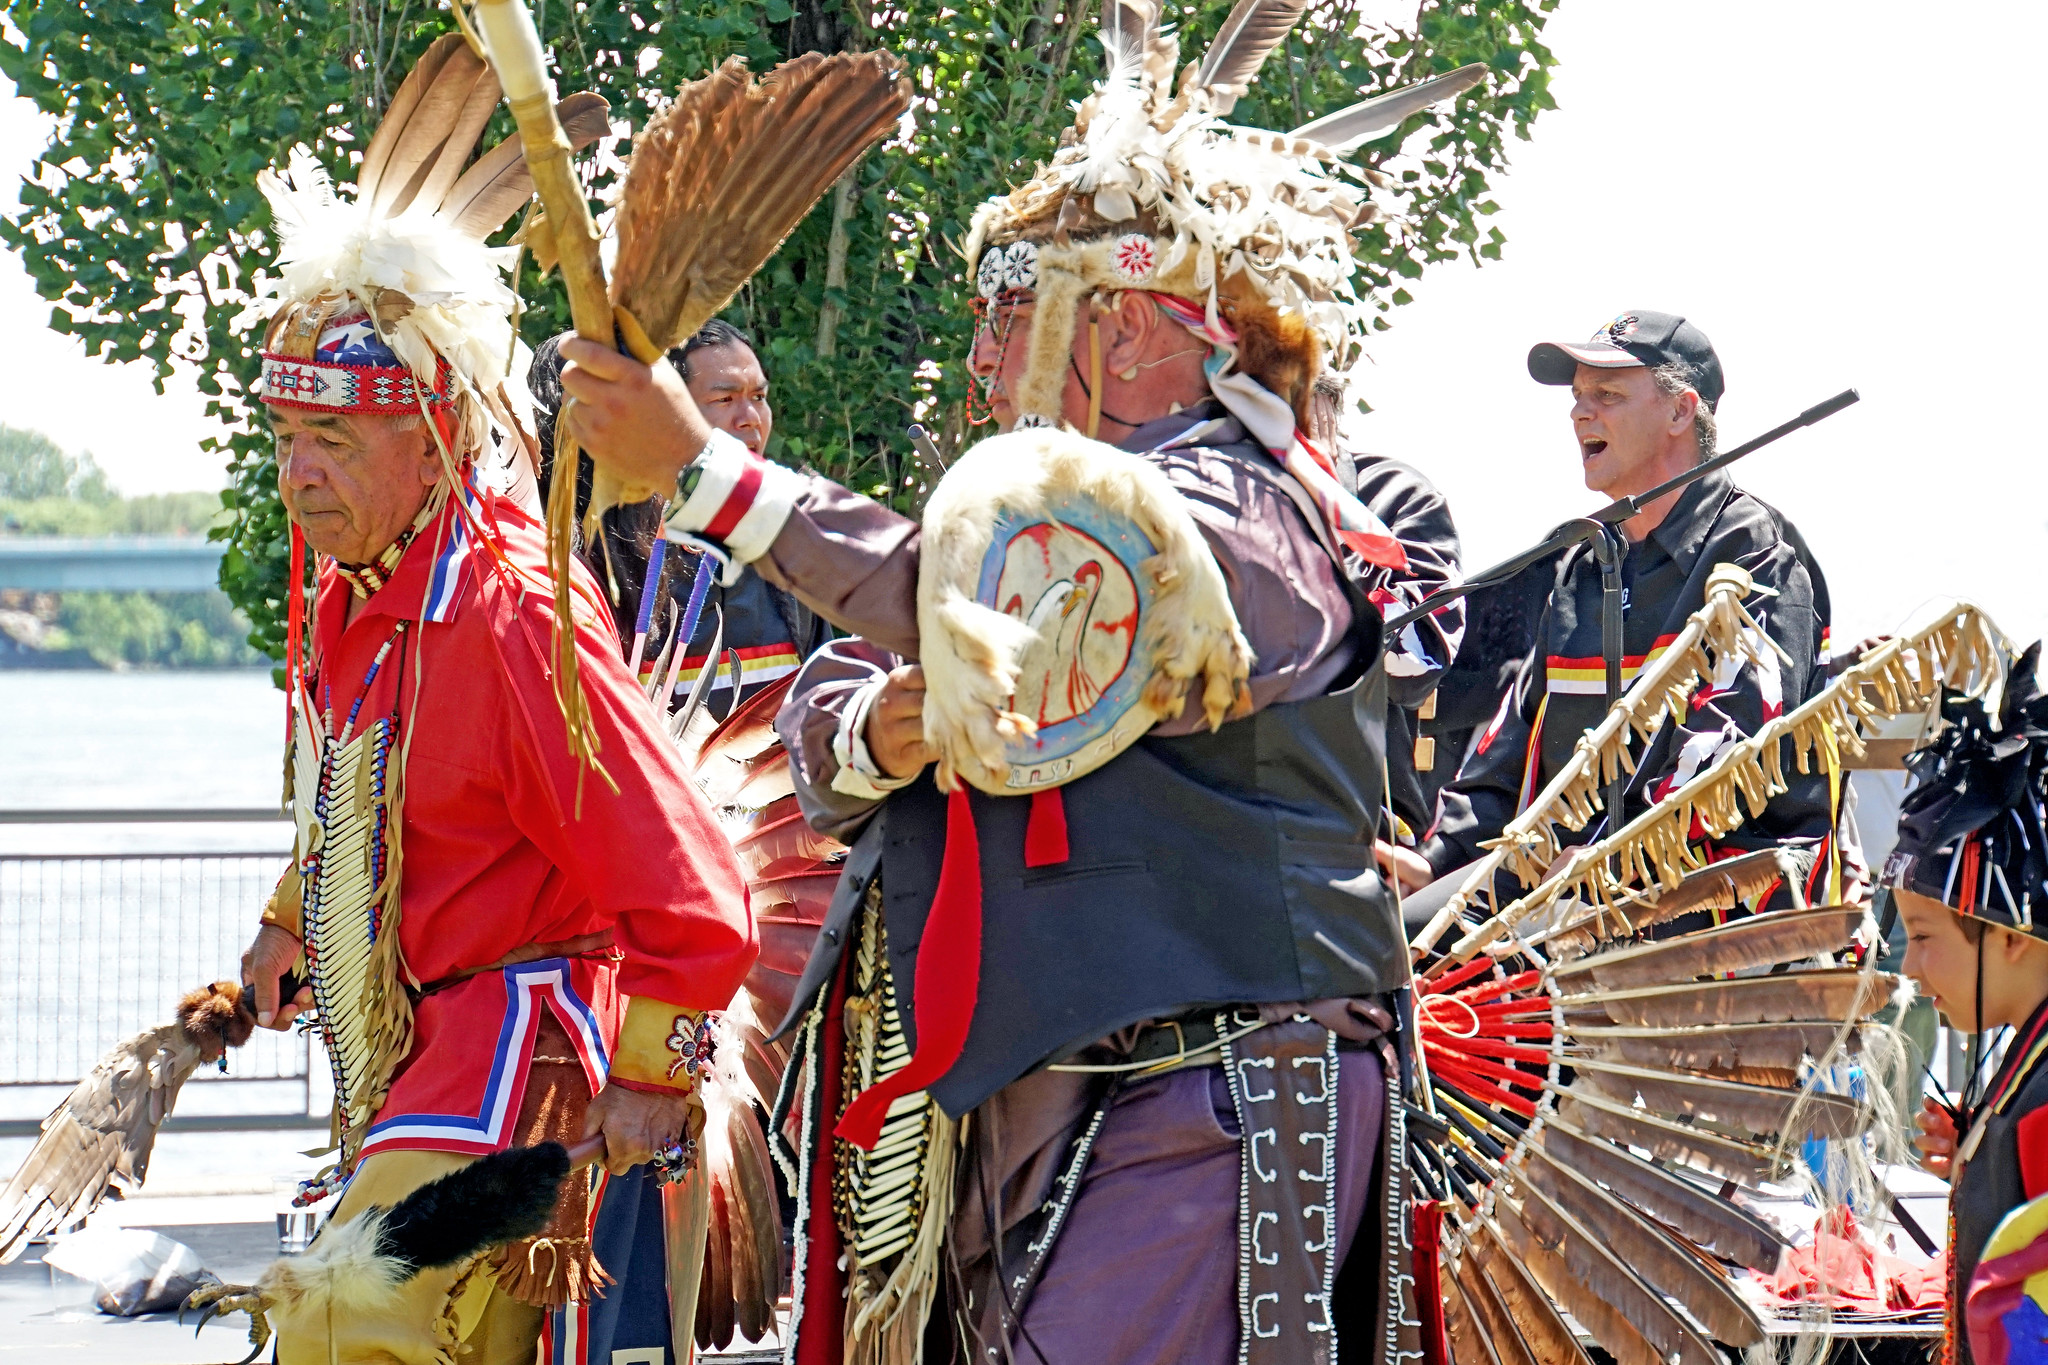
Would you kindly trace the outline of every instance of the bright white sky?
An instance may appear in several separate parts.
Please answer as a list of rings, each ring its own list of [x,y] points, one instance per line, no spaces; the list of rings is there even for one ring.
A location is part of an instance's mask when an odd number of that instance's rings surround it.
[[[1474,568],[1508,554],[1601,500],[1581,488],[1564,393],[1529,381],[1523,359],[1534,340],[1579,338],[1627,307],[1683,312],[1715,340],[1731,385],[1720,410],[1725,441],[1734,444],[1851,385],[1863,403],[1744,462],[1736,475],[1801,526],[1830,580],[1838,641],[1891,626],[1935,595],[1970,596],[2023,640],[2048,630],[2048,597],[2036,572],[2048,559],[2048,446],[2034,400],[2048,366],[2048,297],[2041,258],[2039,103],[2015,65],[1986,55],[2038,51],[2048,42],[2048,8],[2034,0],[1998,0],[1959,26],[1920,6],[1792,0],[1562,0],[1546,36],[1562,61],[1553,86],[1560,108],[1542,117],[1496,193],[1508,242],[1502,263],[1436,267],[1377,343],[1360,385],[1375,411],[1356,427],[1364,445],[1420,465],[1448,492]],[[197,447],[209,426],[195,388],[173,380],[159,399],[144,372],[103,366],[42,325],[47,314],[14,256],[0,252],[0,422],[42,429],[71,449],[88,448],[129,492],[216,487],[219,465]],[[0,200],[47,133],[26,100],[0,104]]]

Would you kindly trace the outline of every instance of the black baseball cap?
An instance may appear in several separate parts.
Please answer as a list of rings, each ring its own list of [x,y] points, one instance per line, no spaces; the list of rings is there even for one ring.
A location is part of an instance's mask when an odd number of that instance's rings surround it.
[[[1542,342],[1532,348],[1527,358],[1529,373],[1540,384],[1569,386],[1579,364],[1600,368],[1656,367],[1677,361],[1690,369],[1692,386],[1711,410],[1716,407],[1725,387],[1721,364],[1709,340],[1700,329],[1680,316],[1646,310],[1627,310],[1596,330],[1590,339],[1582,343]]]

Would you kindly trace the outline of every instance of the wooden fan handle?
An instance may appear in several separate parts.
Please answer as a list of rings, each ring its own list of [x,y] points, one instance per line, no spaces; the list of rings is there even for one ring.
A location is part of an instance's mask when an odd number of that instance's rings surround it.
[[[572,1170],[582,1169],[601,1160],[605,1153],[605,1139],[601,1133],[588,1136],[566,1146]]]
[[[610,347],[615,345],[613,317],[593,218],[572,164],[573,149],[555,113],[556,98],[531,14],[523,0],[476,0],[476,23],[517,125],[528,166],[552,230],[577,334]]]

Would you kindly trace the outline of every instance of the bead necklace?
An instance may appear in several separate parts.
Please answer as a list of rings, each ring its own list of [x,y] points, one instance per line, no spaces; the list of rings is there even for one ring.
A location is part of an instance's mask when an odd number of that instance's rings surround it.
[[[331,685],[323,683],[323,711],[328,730],[338,744],[346,744],[370,689],[392,650],[400,641],[410,625],[410,621],[400,620],[391,635],[380,647],[362,681],[339,734],[334,733],[332,722]]]

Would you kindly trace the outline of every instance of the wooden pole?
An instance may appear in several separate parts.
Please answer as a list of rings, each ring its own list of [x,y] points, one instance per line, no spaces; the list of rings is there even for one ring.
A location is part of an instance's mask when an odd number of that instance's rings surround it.
[[[571,146],[555,114],[556,97],[532,17],[523,0],[476,0],[475,20],[518,127],[528,166],[552,230],[577,334],[610,347],[615,345],[614,326],[594,221],[573,167]]]

